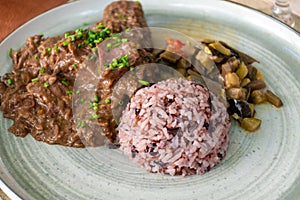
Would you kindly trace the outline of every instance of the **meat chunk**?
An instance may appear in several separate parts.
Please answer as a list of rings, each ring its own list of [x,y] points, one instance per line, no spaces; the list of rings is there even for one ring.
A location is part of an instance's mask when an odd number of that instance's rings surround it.
[[[8,130],[17,136],[25,137],[27,134],[31,134],[36,140],[45,142],[51,144],[56,144],[75,147],[94,146],[101,144],[97,139],[99,135],[98,131],[83,137],[77,129],[78,125],[73,116],[72,104],[74,84],[78,70],[84,68],[87,60],[90,60],[96,56],[95,48],[97,44],[104,43],[112,34],[124,31],[128,29],[142,28],[147,26],[140,3],[135,2],[117,1],[108,5],[104,12],[103,21],[88,29],[84,29],[80,28],[76,30],[67,32],[63,35],[46,38],[41,35],[29,36],[25,45],[18,50],[11,50],[11,56],[13,61],[12,72],[0,77],[0,110],[3,111],[3,116],[13,120],[14,124]],[[127,67],[113,70],[102,70],[102,78],[97,86],[99,99],[99,108],[98,112],[99,118],[98,123],[107,137],[112,141],[116,138],[116,124],[112,116],[112,112],[109,105],[104,102],[111,94],[112,87],[119,78],[131,68]],[[102,51],[99,47],[99,56],[108,58],[121,56],[125,54],[129,54],[129,62],[130,66],[138,65],[152,60],[151,53],[144,49],[139,49],[135,46],[141,41],[147,41],[148,47],[150,43],[150,32],[135,30],[138,36],[133,40],[124,42],[120,47],[126,47],[125,51],[121,49],[112,49],[111,52]]]
[[[129,1],[117,1],[110,4],[105,8],[102,22],[104,26],[108,27],[111,29],[112,33],[118,33],[124,31],[129,28],[130,29],[147,27],[147,23],[144,17],[144,13],[141,5],[139,2]]]

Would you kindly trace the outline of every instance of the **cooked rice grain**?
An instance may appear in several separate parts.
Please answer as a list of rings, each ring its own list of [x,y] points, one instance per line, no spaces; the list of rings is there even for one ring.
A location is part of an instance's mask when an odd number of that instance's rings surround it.
[[[133,159],[134,162],[151,172],[160,173],[164,173],[172,175],[181,175],[202,174],[218,164],[225,156],[228,145],[228,134],[230,127],[229,117],[224,104],[218,100],[216,96],[211,93],[205,88],[190,81],[181,78],[176,80],[170,79],[139,90],[135,94],[123,112],[122,120],[118,127],[120,147],[126,155]]]

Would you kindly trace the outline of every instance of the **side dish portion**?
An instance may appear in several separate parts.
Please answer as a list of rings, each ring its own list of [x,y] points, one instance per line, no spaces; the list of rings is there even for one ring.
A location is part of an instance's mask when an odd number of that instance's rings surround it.
[[[202,174],[209,170],[220,162],[225,155],[228,145],[228,136],[230,125],[229,115],[226,110],[226,106],[214,95],[210,93],[207,89],[183,78],[178,79],[171,79],[159,82],[149,87],[143,88],[137,91],[125,109],[123,113],[121,122],[118,128],[119,132],[120,148],[137,163],[151,172],[166,173],[172,175],[181,175]]]
[[[228,111],[231,116],[240,123],[242,128],[250,132],[256,131],[260,126],[262,120],[255,118],[255,105],[268,102],[276,107],[281,107],[283,104],[279,97],[277,97],[274,93],[267,89],[267,85],[264,80],[264,76],[262,71],[253,66],[253,63],[258,62],[253,58],[233,48],[221,41],[217,41],[210,39],[206,39],[201,42],[205,45],[204,50],[216,64],[224,81],[224,85],[228,104]]]

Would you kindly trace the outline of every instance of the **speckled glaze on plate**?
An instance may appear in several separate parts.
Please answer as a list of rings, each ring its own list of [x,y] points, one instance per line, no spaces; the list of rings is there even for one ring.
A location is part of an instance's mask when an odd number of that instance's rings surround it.
[[[254,65],[263,71],[266,81],[270,88],[280,96],[285,104],[283,108],[277,109],[269,105],[262,105],[258,107],[258,118],[264,119],[260,130],[252,134],[247,134],[233,123],[230,135],[230,146],[226,157],[219,166],[202,176],[174,177],[163,175],[151,174],[136,166],[118,150],[110,150],[104,147],[89,149],[76,149],[49,145],[34,141],[30,136],[24,139],[18,138],[6,131],[12,121],[0,118],[0,179],[0,187],[13,199],[90,199],[233,199],[299,199],[300,195],[300,100],[300,38],[299,34],[276,20],[256,11],[226,1],[196,0],[180,1],[182,0],[164,1],[142,1],[149,26],[170,28],[184,33],[196,39],[208,37],[224,41],[236,48],[247,53],[261,62]],[[30,21],[15,31],[0,44],[0,75],[10,70],[11,62],[8,55],[9,48],[18,48],[23,45],[27,36],[43,33],[47,36],[63,33],[68,30],[78,28],[84,23],[93,23],[101,19],[103,10],[109,1],[103,0],[85,0],[67,4],[50,11]]]

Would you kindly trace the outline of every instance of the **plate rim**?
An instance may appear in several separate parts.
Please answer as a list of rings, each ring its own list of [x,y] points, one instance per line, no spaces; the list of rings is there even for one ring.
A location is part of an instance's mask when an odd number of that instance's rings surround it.
[[[43,16],[47,15],[53,12],[57,12],[64,9],[69,7],[70,6],[74,6],[77,4],[79,5],[83,3],[88,3],[89,1],[94,2],[93,0],[86,0],[84,1],[77,0],[69,2],[68,2],[50,9],[34,17],[22,24],[17,27],[6,36],[0,41],[0,49],[3,44],[17,33],[23,28],[29,25]],[[250,10],[257,15],[261,15],[261,17],[265,17],[272,20],[276,23],[279,24],[287,29],[292,32],[297,34],[300,38],[300,31],[297,31],[295,28],[291,27],[278,19],[277,19],[272,16],[267,14],[262,11],[253,8],[247,5],[243,5],[242,3],[230,1],[231,0],[222,0],[223,2],[234,5],[238,6],[243,9],[244,8]],[[0,175],[0,189],[11,199],[22,199],[17,192],[14,191],[11,186],[4,182],[4,181]],[[299,176],[296,181],[297,186],[293,185],[292,192],[288,192],[287,193],[284,198],[289,198],[287,197],[291,195],[291,193],[296,190],[300,190],[300,183]],[[197,3],[201,3],[194,0],[190,1],[188,1],[188,3],[192,2]],[[107,1],[99,1],[99,3],[106,3]],[[24,190],[29,197],[31,195],[27,193],[28,192]],[[208,0],[204,1],[202,2],[212,2]],[[23,188],[18,185],[16,187],[20,187],[23,191]],[[219,0],[212,0],[217,2]],[[143,5],[143,1],[141,1],[142,3]],[[1,158],[0,156],[0,160],[1,162]]]

